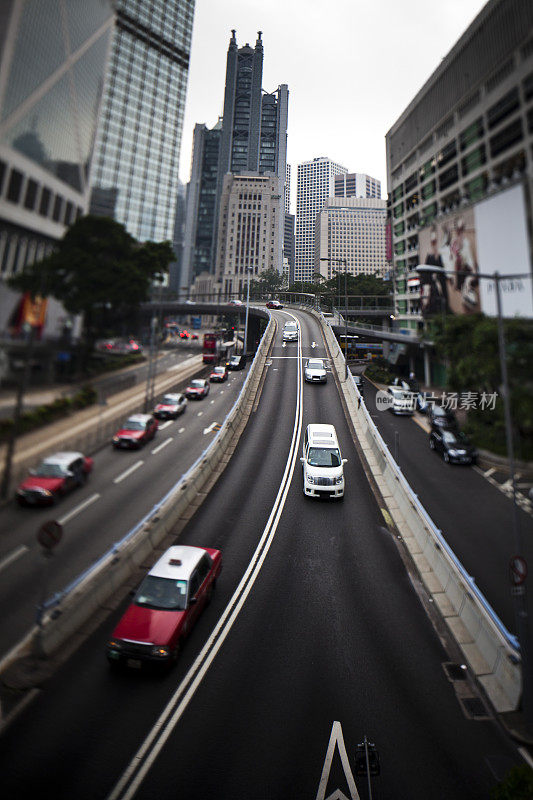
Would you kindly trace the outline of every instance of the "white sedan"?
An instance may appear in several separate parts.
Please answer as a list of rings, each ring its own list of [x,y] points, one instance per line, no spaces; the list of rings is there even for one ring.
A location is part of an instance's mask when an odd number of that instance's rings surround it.
[[[306,382],[321,383],[325,383],[327,380],[327,374],[324,361],[318,358],[313,358],[308,360],[304,368],[304,377]]]

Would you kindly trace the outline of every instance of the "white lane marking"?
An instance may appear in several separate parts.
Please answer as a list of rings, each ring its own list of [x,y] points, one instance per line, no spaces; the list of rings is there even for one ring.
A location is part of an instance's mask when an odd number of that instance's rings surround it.
[[[25,552],[29,551],[29,547],[22,545],[13,551],[0,562],[0,571],[8,566]]]
[[[173,437],[169,437],[163,442],[151,451],[151,454],[155,454],[168,445],[173,439]]]
[[[212,400],[211,399],[210,404],[214,404],[214,402],[216,401]]]
[[[298,453],[298,443],[301,437],[303,414],[303,389],[301,357],[297,373],[296,406],[292,438],[284,472],[269,518],[253,556],[238,586],[206,643],[172,697],[110,794],[107,800],[130,800],[135,794],[187,707],[234,624],[259,574],[274,538],[284,506],[294,472]],[[301,345],[297,345],[301,356]]]
[[[183,433],[185,430],[185,428],[183,427],[179,429],[178,432],[179,433]]]
[[[199,417],[203,415],[203,412],[201,411],[199,411],[197,415],[198,417],[199,415]]]
[[[528,765],[532,768],[533,768],[533,759],[525,748],[519,747],[518,750],[521,755]]]
[[[163,423],[158,425],[158,429],[159,431],[163,430],[172,424],[172,420],[167,420],[167,421]]]
[[[493,467],[491,468],[485,472],[483,472],[483,474],[486,478],[487,477],[493,474],[496,470],[496,469],[497,468]]]
[[[141,459],[116,478],[114,479],[114,483],[117,484],[119,483],[127,477],[133,472],[141,466],[145,462],[142,460]]]
[[[100,493],[95,493],[86,500],[72,510],[64,516],[57,521],[61,524],[64,524],[82,511],[87,507],[100,498]]]
[[[360,800],[360,796],[358,792],[350,766],[345,745],[340,722],[334,720],[330,737],[318,791],[316,796],[316,800],[325,800],[325,794],[336,745],[338,748],[344,773],[350,792],[350,796],[351,800]],[[334,794],[330,795],[329,800],[346,800],[346,796],[338,789]]]
[[[214,422],[208,427],[203,429],[203,433],[204,435],[211,432],[215,427],[218,423]]]

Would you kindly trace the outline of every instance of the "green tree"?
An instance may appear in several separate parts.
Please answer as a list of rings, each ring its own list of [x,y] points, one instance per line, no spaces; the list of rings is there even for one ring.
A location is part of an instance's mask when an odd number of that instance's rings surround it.
[[[81,218],[69,228],[53,253],[41,261],[34,264],[9,281],[13,288],[46,297],[51,296],[60,301],[70,314],[83,314],[86,342],[90,349],[100,330],[105,329],[108,319],[116,319],[148,298],[152,282],[162,280],[169,264],[175,257],[170,242],[137,242],[120,223],[106,217],[88,216]]]
[[[447,363],[447,387],[455,392],[472,391],[489,395],[498,394],[495,409],[477,407],[468,414],[468,428],[483,448],[506,454],[505,434],[497,324],[496,319],[480,315],[448,315],[444,322],[438,317],[434,323],[434,339],[437,355]],[[508,372],[515,445],[517,457],[527,460],[533,456],[533,323],[529,320],[514,318],[504,320],[507,367]]]
[[[277,292],[284,288],[284,276],[275,269],[270,269],[260,273],[257,279],[252,279],[250,282],[250,295],[259,299]],[[244,291],[246,291],[246,283],[245,287]]]
[[[533,769],[525,764],[510,769],[505,778],[498,786],[491,791],[490,800],[531,800],[533,797]]]

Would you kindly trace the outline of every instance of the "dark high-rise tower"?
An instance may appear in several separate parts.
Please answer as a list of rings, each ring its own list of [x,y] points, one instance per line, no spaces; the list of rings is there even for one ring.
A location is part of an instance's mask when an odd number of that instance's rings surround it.
[[[259,174],[276,176],[280,185],[275,199],[283,201],[286,170],[286,151],[288,104],[288,87],[283,83],[272,94],[262,91],[263,48],[260,31],[254,49],[248,44],[238,49],[233,29],[228,50],[223,115],[222,120],[210,131],[203,125],[196,125],[194,135],[192,169],[187,198],[187,215],[181,288],[186,289],[202,271],[214,274],[217,257],[216,250],[221,193],[225,175]],[[275,260],[281,271],[283,230],[280,225],[279,240],[276,244],[276,251],[280,255]],[[282,201],[279,213],[284,213]]]

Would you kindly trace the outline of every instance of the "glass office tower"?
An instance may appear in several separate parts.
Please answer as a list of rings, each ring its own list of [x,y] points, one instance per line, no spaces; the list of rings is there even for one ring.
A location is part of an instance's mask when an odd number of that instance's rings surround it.
[[[118,0],[116,26],[103,111],[99,129],[98,146],[94,167],[91,212],[115,217],[137,240],[172,240],[177,193],[180,147],[187,83],[195,0]]]
[[[49,253],[71,223],[87,210],[89,202],[89,178],[96,130],[113,27],[113,5],[111,0],[4,0],[0,4],[0,279],[14,275]],[[2,286],[3,298],[9,292]]]

